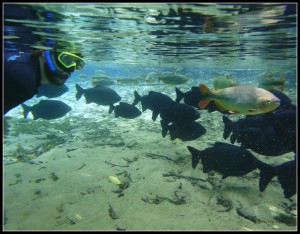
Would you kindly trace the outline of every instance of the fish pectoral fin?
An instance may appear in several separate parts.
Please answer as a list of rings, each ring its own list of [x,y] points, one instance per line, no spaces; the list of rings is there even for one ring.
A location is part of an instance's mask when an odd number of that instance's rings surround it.
[[[157,111],[153,111],[152,115],[152,119],[154,122],[159,114],[159,112]],[[167,124],[168,124],[168,123],[167,122]]]
[[[228,111],[230,114],[238,114],[240,112],[234,111],[230,111],[232,110]]]
[[[201,99],[199,103],[198,102],[198,106],[202,109],[206,107],[209,103],[210,101],[207,99]]]

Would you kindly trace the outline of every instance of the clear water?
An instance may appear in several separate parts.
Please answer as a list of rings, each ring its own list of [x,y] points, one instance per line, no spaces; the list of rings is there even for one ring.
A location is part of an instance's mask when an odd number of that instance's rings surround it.
[[[30,211],[22,206],[22,196],[17,196],[15,202],[21,205],[12,206],[9,198],[17,193],[9,188],[10,170],[15,170],[15,175],[22,174],[23,167],[10,169],[11,162],[25,163],[18,156],[22,147],[27,149],[26,166],[30,160],[37,160],[44,154],[36,152],[41,144],[38,138],[47,134],[47,144],[55,136],[57,140],[52,140],[54,153],[63,146],[70,150],[80,144],[83,151],[98,147],[115,147],[120,139],[124,144],[121,151],[132,152],[132,158],[144,147],[150,147],[146,152],[172,155],[183,154],[187,156],[186,145],[193,144],[203,149],[209,144],[217,140],[222,141],[223,125],[220,113],[204,114],[200,120],[209,131],[206,136],[192,143],[173,143],[168,139],[164,139],[165,145],[158,145],[162,141],[159,121],[151,122],[151,112],[144,112],[141,118],[132,122],[115,118],[107,113],[107,107],[86,104],[84,100],[75,101],[76,82],[86,88],[91,87],[91,77],[100,71],[115,81],[120,78],[134,81],[120,82],[111,87],[122,96],[122,100],[130,103],[134,100],[133,91],[138,90],[143,96],[151,90],[164,93],[175,99],[175,86],[164,84],[156,80],[149,85],[146,77],[152,72],[174,72],[186,75],[189,79],[187,83],[176,86],[185,92],[192,86],[196,86],[202,83],[212,86],[212,80],[215,75],[232,74],[234,80],[240,83],[256,83],[257,76],[271,71],[275,80],[284,74],[286,82],[284,91],[296,105],[297,23],[296,3],[236,4],[194,3],[116,3],[87,4],[51,3],[35,4],[17,4],[21,13],[13,17],[9,14],[16,6],[9,3],[4,6],[4,51],[31,51],[37,49],[52,49],[55,44],[58,49],[81,53],[84,58],[86,65],[82,71],[73,73],[71,78],[65,83],[71,90],[58,99],[68,103],[73,111],[63,118],[55,121],[34,120],[24,120],[20,106],[8,112],[13,129],[4,142],[4,162],[8,164],[5,168],[4,205],[6,224],[5,228],[18,230],[39,229],[116,230],[116,226],[131,229],[144,229],[142,225],[129,225],[130,221],[118,223],[107,215],[100,227],[96,220],[74,216],[77,211],[66,215],[66,222],[62,218],[65,211],[58,214],[51,213],[53,219],[57,219],[56,225],[49,224],[39,215],[32,216],[34,221],[30,220]],[[143,220],[145,229],[176,230],[199,230],[203,229],[216,230],[248,230],[245,224],[238,226],[238,221],[231,225],[219,225],[214,221],[210,227],[209,222],[202,227],[196,225],[172,224],[161,209],[152,220],[153,225],[146,225]],[[294,230],[295,226],[286,225],[268,218],[265,225],[251,224],[248,229],[269,229]],[[295,205],[295,201],[284,199],[280,186],[275,183],[274,190],[278,196],[270,206]],[[268,162],[278,164],[294,157],[292,152],[284,157],[268,158],[255,155]],[[54,205],[58,211],[61,204],[72,202],[62,195],[62,202]],[[83,213],[91,203],[84,203],[77,208]],[[191,169],[189,157],[183,170],[188,173]],[[25,103],[31,105],[38,103],[39,98],[33,98]],[[138,214],[131,216],[132,223],[139,222]],[[257,191],[257,177],[251,183]],[[145,135],[134,138],[136,130]],[[271,200],[272,194],[264,198],[267,204]],[[94,134],[102,139],[95,140],[90,136]],[[25,10],[30,13],[29,17],[21,14]],[[25,186],[19,193],[28,193]],[[87,75],[87,79],[80,79],[81,74]],[[141,186],[135,176],[136,187]],[[130,198],[126,198],[129,204],[134,203]],[[102,195],[105,187],[97,191]],[[165,219],[166,226],[159,222]],[[34,186],[29,193],[34,193]],[[194,192],[190,199],[198,193]],[[259,196],[256,190],[253,194]],[[152,192],[157,189],[154,185]],[[176,207],[174,211],[180,213]],[[39,209],[34,206],[30,209]]]
[[[176,4],[155,3],[143,4],[126,3],[116,4],[50,4],[29,4],[25,6],[37,11],[35,17],[28,19],[5,19],[5,25],[12,24],[11,28],[5,27],[5,48],[15,49],[20,46],[28,49],[48,47],[47,40],[59,42],[62,47],[66,44],[72,46],[81,51],[87,61],[98,64],[133,64],[141,66],[164,66],[168,65],[178,67],[186,66],[199,68],[216,67],[243,68],[248,69],[267,68],[274,66],[283,69],[294,68],[296,55],[296,9],[295,4],[216,4],[212,3]],[[20,25],[30,28],[31,34],[23,36],[14,31],[14,26]],[[20,39],[9,39],[10,36],[20,36]]]

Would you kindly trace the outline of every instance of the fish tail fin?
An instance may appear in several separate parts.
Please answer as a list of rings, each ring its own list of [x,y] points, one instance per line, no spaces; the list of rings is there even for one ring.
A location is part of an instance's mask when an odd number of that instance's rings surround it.
[[[112,112],[115,108],[115,107],[112,103],[109,107],[109,109],[108,113],[111,114]]]
[[[290,178],[290,176],[278,176],[278,180],[283,190],[284,195],[287,199],[291,197],[295,194],[296,194],[296,176],[295,174],[294,178]]]
[[[278,181],[280,184],[284,194],[285,198],[289,199],[290,198],[294,195],[296,194],[297,176],[297,168],[296,159],[292,160],[294,161],[290,161],[291,165],[291,167],[289,167],[288,173],[280,173],[280,175],[278,175]],[[279,166],[280,168],[280,165]]]
[[[208,87],[203,84],[200,84],[199,87],[201,94],[201,99],[198,104],[198,105],[201,109],[205,108],[209,103],[211,101],[206,98],[206,95],[210,93],[210,91]]]
[[[137,91],[134,91],[134,94],[135,98],[132,104],[134,106],[140,102],[142,98],[138,93]]]
[[[260,192],[263,192],[266,188],[271,180],[277,175],[277,171],[275,167],[267,164],[260,161],[259,162],[259,167],[260,171],[259,188]]]
[[[157,111],[153,111],[152,116],[152,120],[155,121],[159,114],[159,112]],[[143,111],[146,110],[144,106],[142,107]],[[167,124],[168,124],[168,123],[167,122]]]
[[[233,129],[233,122],[227,117],[223,115],[223,116],[224,128],[223,138],[226,139],[228,138]]]
[[[175,88],[176,95],[176,99],[175,102],[179,103],[184,97],[184,93],[177,88]]]
[[[192,155],[192,168],[195,169],[197,165],[198,164],[201,157],[200,154],[202,152],[193,147],[189,146],[187,146],[188,149]]]
[[[233,133],[230,137],[230,140],[231,144],[234,144],[236,140],[237,140],[239,135],[237,133]],[[223,137],[225,133],[225,129],[224,132]],[[239,141],[238,139],[238,143],[241,143]]]
[[[76,83],[76,88],[77,92],[76,95],[76,99],[79,100],[84,93],[84,89],[77,84]]]
[[[165,135],[166,137],[168,130],[169,132],[169,128],[167,122],[163,120],[161,120],[162,134],[163,138],[165,138]]]
[[[28,106],[24,104],[21,104],[21,105],[23,109],[23,114],[24,118],[27,118],[28,113],[31,111],[31,107]]]

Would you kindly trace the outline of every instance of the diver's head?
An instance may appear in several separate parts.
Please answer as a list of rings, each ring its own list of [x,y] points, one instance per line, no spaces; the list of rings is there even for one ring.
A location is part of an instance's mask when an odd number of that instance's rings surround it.
[[[67,52],[60,52],[45,50],[43,54],[44,54],[45,62],[45,69],[47,77],[50,83],[54,84],[55,85],[60,85],[64,84],[74,70],[80,70],[84,67],[85,63],[81,57],[75,54]]]

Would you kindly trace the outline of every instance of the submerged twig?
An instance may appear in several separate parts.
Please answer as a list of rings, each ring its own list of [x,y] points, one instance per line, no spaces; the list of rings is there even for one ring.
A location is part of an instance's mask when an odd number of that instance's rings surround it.
[[[138,160],[138,157],[134,157],[133,159],[130,159],[126,157],[123,157],[123,161],[124,159],[127,163],[128,164],[129,164]]]
[[[78,169],[74,170],[77,171],[81,169],[85,166],[87,165],[84,163],[83,162],[82,167],[81,165]]]
[[[108,161],[105,161],[105,163],[112,166],[112,167],[116,166],[121,167],[129,167],[129,165],[119,165],[112,163]]]
[[[250,214],[244,210],[240,207],[239,206],[236,210],[237,214],[244,218],[249,220],[255,223],[257,223],[261,221],[254,215]]]
[[[74,151],[78,149],[79,148],[73,148],[71,149],[66,149],[68,153],[69,152]]]
[[[154,159],[163,158],[161,159],[172,161],[172,162],[177,163],[174,159],[169,158],[169,157],[157,154],[150,153],[146,153],[146,156],[151,158]]]
[[[186,200],[184,196],[179,196],[175,191],[174,196],[175,197],[171,198],[165,197],[156,195],[154,198],[142,198],[141,200],[145,202],[145,203],[152,204],[158,204],[164,201],[167,201],[175,205],[181,205],[186,203]]]
[[[112,206],[109,204],[109,216],[113,219],[119,219],[119,217],[116,213]]]
[[[191,176],[186,176],[178,174],[177,174],[174,172],[170,172],[162,175],[164,176],[162,177],[171,177],[169,176],[173,177],[182,178],[188,180],[197,181],[199,180],[203,182],[207,182],[208,181],[200,178],[190,177]]]

